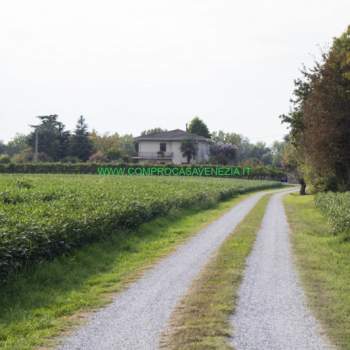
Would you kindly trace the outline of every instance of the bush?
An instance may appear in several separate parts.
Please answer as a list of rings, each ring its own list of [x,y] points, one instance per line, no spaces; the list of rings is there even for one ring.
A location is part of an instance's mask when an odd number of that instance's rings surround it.
[[[97,151],[97,152],[91,155],[89,159],[89,161],[94,162],[101,162],[99,163],[107,162],[108,160],[107,156],[102,153],[104,152],[100,151]]]
[[[338,193],[328,192],[326,193],[320,193],[316,195],[315,200],[316,205],[327,218],[332,228],[334,234],[339,234],[341,233],[345,235],[347,239],[350,239],[350,192]]]
[[[75,156],[65,156],[67,157],[63,158],[62,162],[65,163],[78,163],[82,161],[77,157]]]
[[[0,155],[0,164],[6,164],[10,163],[11,160],[9,156],[7,155]]]

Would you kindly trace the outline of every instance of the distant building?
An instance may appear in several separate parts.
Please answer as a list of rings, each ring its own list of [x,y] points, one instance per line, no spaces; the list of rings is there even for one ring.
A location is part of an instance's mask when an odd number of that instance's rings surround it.
[[[181,145],[183,141],[191,139],[195,142],[197,149],[196,155],[191,161],[191,163],[201,163],[208,162],[209,158],[209,146],[210,140],[202,136],[189,133],[179,129],[157,133],[141,136],[134,138],[137,154],[134,158],[140,161],[166,163],[171,162],[175,164],[180,164],[187,163],[187,159],[182,154],[181,149]]]

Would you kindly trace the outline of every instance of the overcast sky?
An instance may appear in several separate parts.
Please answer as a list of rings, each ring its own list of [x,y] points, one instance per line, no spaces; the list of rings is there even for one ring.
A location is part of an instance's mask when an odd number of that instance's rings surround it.
[[[221,129],[246,135],[253,141],[271,142],[282,138],[286,131],[279,121],[278,115],[288,111],[294,77],[298,77],[302,63],[311,64],[322,48],[328,48],[333,37],[341,34],[350,23],[350,0],[111,0],[29,0],[1,0],[0,9],[0,140],[8,141],[16,132],[27,133],[31,129],[27,126],[36,122],[36,115],[58,114],[69,129],[73,129],[79,116],[84,114],[90,127],[100,132],[139,134],[143,129],[158,127],[170,129],[185,128],[185,123],[196,115],[206,122],[211,131]]]

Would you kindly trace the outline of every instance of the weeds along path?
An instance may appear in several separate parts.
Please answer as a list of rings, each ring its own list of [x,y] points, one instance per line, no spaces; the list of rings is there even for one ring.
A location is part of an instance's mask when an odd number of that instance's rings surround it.
[[[268,206],[252,252],[248,259],[244,278],[239,291],[239,300],[232,321],[234,332],[232,343],[236,350],[254,350],[258,349],[281,350],[288,350],[303,349],[307,350],[324,349],[333,349],[322,334],[319,326],[306,305],[306,299],[297,277],[293,261],[289,239],[289,228],[281,199],[284,193],[279,193],[272,196]]]
[[[190,286],[193,280],[227,236],[231,233],[235,227],[255,205],[265,192],[260,192],[252,195],[235,206],[220,218],[209,225],[170,255],[162,260],[127,289],[116,296],[111,304],[93,314],[87,323],[70,336],[63,339],[58,348],[62,350],[74,349],[95,350],[127,349],[138,350],[157,349],[159,346],[160,336],[167,323],[173,310]]]

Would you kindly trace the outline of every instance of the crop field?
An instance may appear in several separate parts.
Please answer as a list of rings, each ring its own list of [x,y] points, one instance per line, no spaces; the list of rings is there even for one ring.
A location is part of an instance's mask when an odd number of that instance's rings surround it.
[[[140,177],[102,177],[95,175],[0,175],[0,279],[5,279],[10,272],[38,260],[49,259],[77,247],[107,236],[120,230],[130,229],[160,215],[164,215],[173,209],[193,207],[198,205],[207,206],[245,192],[280,186],[278,182],[254,180],[188,178]]]

